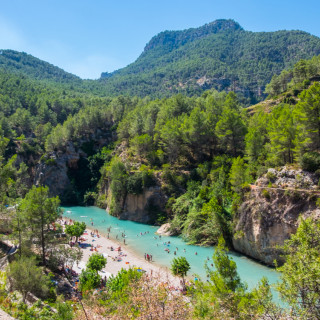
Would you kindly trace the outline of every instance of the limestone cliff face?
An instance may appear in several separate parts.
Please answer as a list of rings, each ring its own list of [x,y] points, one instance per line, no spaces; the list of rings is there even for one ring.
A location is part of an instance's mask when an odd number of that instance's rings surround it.
[[[290,235],[296,232],[300,215],[304,218],[311,216],[317,219],[320,217],[320,211],[316,206],[316,200],[319,195],[317,183],[318,179],[315,175],[299,170],[291,170],[285,167],[280,170],[269,169],[267,174],[256,181],[255,185],[251,185],[251,191],[246,195],[245,200],[239,209],[236,218],[235,233],[233,239],[234,248],[238,251],[263,262],[269,265],[273,265],[275,260],[282,263],[281,252],[277,246],[282,245],[286,239],[290,238]]]
[[[49,154],[49,161],[45,162],[41,162],[36,168],[34,182],[35,185],[44,185],[49,186],[50,194],[54,196],[62,196],[63,193],[70,188],[70,180],[67,174],[69,168],[75,168],[80,157],[87,155],[81,150],[76,150],[73,144],[70,141],[66,146],[65,151],[53,152]]]
[[[121,213],[115,214],[119,219],[128,220],[144,223],[154,223],[157,218],[157,213],[165,211],[165,206],[167,202],[167,197],[161,190],[160,186],[154,186],[145,189],[141,194],[133,194],[127,193],[120,201]],[[100,207],[105,207],[108,212],[110,212],[110,201],[112,192],[110,188],[106,185],[101,191],[105,196],[108,200],[104,203],[99,204]]]
[[[71,141],[66,143],[64,147],[61,150],[52,152],[46,155],[46,160],[42,161],[36,165],[33,174],[33,183],[36,185],[45,185],[49,187],[50,193],[53,197],[57,195],[61,198],[64,194],[72,189],[71,182],[68,176],[68,169],[77,169],[79,159],[82,157],[86,158],[87,154],[79,147],[78,147]],[[97,151],[104,146],[107,146],[108,144],[116,139],[115,133],[109,130],[113,123],[106,123],[106,126],[103,131],[99,129],[95,132],[88,136],[78,140],[76,145],[80,146],[89,142],[94,144],[93,149]],[[78,175],[82,175],[80,171]]]
[[[123,211],[118,218],[122,219],[129,220],[145,223],[152,223],[156,219],[156,215],[158,211],[165,211],[165,204],[167,200],[165,196],[161,191],[159,186],[147,188],[142,194],[137,195],[131,194],[127,194],[124,203]]]

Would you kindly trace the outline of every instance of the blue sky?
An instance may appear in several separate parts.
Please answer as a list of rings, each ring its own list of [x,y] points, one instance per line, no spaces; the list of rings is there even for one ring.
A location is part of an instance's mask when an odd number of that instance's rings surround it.
[[[136,60],[143,50],[147,42],[156,34],[165,30],[180,30],[192,27],[197,27],[221,18],[232,19],[238,22],[244,29],[252,31],[303,30],[320,37],[320,1],[310,0],[304,2],[296,0],[219,0],[117,0],[8,0],[0,0],[0,49],[12,49],[26,52],[62,68],[83,78],[95,79],[100,77],[101,72],[110,72],[125,66]]]

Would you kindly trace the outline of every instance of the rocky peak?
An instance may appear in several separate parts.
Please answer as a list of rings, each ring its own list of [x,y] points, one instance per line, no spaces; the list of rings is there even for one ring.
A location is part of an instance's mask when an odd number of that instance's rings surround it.
[[[219,19],[198,28],[192,28],[180,31],[165,31],[160,33],[151,39],[144,49],[144,53],[153,49],[163,46],[168,50],[176,48],[188,42],[191,42],[209,35],[228,31],[234,31],[243,30],[239,24],[233,20],[229,19]]]

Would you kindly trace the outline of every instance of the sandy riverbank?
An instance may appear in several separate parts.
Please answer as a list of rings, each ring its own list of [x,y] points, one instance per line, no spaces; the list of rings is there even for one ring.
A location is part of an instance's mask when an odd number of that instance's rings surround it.
[[[107,265],[102,271],[102,277],[104,274],[107,278],[111,274],[116,275],[122,268],[127,269],[131,267],[136,267],[141,268],[149,274],[160,276],[161,281],[165,282],[169,281],[173,286],[179,286],[180,282],[179,278],[173,276],[168,268],[159,266],[153,262],[149,262],[144,259],[144,257],[140,257],[128,249],[126,246],[99,234],[99,237],[90,235],[93,230],[87,227],[85,234],[81,237],[87,240],[82,242],[83,257],[78,266],[74,265],[73,270],[80,274],[92,254],[97,252],[105,255],[107,259]],[[90,251],[91,247],[89,244],[97,248],[97,251]],[[114,250],[121,246],[121,251],[111,250],[112,246]],[[65,219],[65,221],[69,221],[69,219]],[[116,258],[120,256],[120,260]]]

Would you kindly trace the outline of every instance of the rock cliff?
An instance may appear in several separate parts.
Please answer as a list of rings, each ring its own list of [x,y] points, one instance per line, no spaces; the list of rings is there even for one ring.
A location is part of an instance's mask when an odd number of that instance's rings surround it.
[[[81,149],[76,150],[73,143],[69,142],[66,146],[64,151],[53,152],[48,154],[48,158],[46,161],[40,162],[36,168],[34,180],[34,185],[44,185],[49,186],[50,194],[54,196],[62,196],[64,192],[71,188],[70,181],[68,174],[68,168],[76,167],[77,163],[81,156],[87,156]]]
[[[127,194],[124,203],[123,211],[119,217],[121,219],[135,221],[145,223],[154,223],[157,217],[157,213],[165,210],[165,205],[167,200],[165,195],[161,192],[161,188],[157,186],[151,187],[144,190],[142,194],[137,195],[131,194]]]
[[[277,246],[283,245],[284,241],[289,238],[291,234],[296,232],[298,225],[300,215],[304,218],[312,216],[317,220],[320,216],[320,211],[316,205],[316,200],[320,196],[320,192],[317,185],[318,179],[315,175],[299,170],[289,169],[285,167],[279,170],[271,169],[253,185],[249,193],[245,196],[245,200],[239,208],[235,221],[235,230],[233,240],[233,245],[235,250],[261,261],[269,265],[273,265],[275,260],[282,263],[281,251]]]
[[[80,158],[87,158],[88,155],[81,146],[86,146],[86,144],[92,144],[92,150],[95,152],[117,139],[115,133],[110,130],[113,123],[106,123],[104,130],[98,130],[90,135],[78,140],[76,143],[69,141],[60,150],[48,153],[35,167],[32,175],[33,177],[33,184],[38,185],[45,185],[49,187],[50,193],[53,197],[57,195],[63,200],[67,194],[74,190],[67,172],[71,169],[77,169]],[[82,175],[79,170],[79,175]]]

